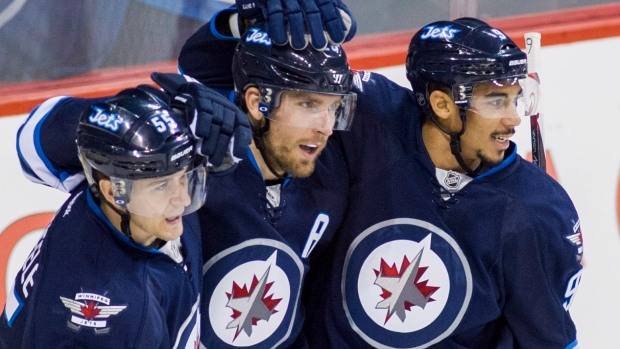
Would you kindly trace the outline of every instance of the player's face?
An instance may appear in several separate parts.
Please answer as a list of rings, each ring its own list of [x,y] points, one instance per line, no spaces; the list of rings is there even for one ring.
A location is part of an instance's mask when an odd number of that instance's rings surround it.
[[[332,128],[335,121],[335,112],[341,102],[341,97],[337,96],[298,92],[285,92],[282,97],[278,108],[274,109],[270,115],[270,127],[264,138],[267,158],[277,171],[289,173],[294,177],[308,177],[314,171],[316,159],[325,147],[329,136],[333,133]]]
[[[509,145],[509,138],[515,134],[515,127],[522,123],[516,108],[516,101],[522,92],[519,84],[500,86],[489,82],[477,85],[474,89],[470,108],[467,112],[467,121],[465,133],[461,137],[462,154],[465,160],[471,160],[478,159],[485,163],[492,165],[497,165],[503,160],[505,152]]]
[[[188,193],[188,182],[187,173],[183,170],[169,176],[135,181],[133,185],[131,199],[127,207],[141,207],[144,214],[131,213],[130,227],[134,240],[147,245],[153,242],[156,238],[167,241],[173,240],[179,237],[183,232],[182,216],[185,209],[192,201]]]

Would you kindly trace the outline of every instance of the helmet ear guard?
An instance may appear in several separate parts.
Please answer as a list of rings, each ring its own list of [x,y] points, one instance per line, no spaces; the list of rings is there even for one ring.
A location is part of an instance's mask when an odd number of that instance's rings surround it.
[[[115,178],[110,178],[112,186],[113,195],[114,201],[117,205],[121,206],[123,209],[127,209],[127,204],[129,203],[131,190],[132,190],[132,181],[127,181],[123,179]]]
[[[269,113],[270,109],[268,104],[264,102],[260,102],[259,104],[259,108],[258,109],[265,118],[268,118]]]

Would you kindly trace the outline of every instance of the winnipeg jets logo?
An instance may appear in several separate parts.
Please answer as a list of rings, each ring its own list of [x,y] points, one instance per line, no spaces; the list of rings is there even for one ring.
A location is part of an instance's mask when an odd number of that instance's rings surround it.
[[[419,37],[423,40],[429,39],[443,39],[448,40],[453,39],[460,30],[453,28],[452,29],[452,25],[448,25],[443,27],[438,27],[434,26],[428,26],[423,29],[427,30]]]
[[[251,42],[267,46],[271,46],[272,42],[270,38],[267,33],[255,28],[249,28],[250,34],[247,35],[247,36],[245,40],[247,42]]]
[[[94,110],[91,114],[88,119],[90,123],[94,124],[114,132],[118,131],[123,121],[123,119],[119,114],[115,113],[107,113],[105,109],[96,106],[92,108]]]
[[[446,303],[448,292],[450,288],[446,267],[441,260],[431,249],[432,235],[428,234],[419,242],[404,240],[398,240],[385,243],[375,248],[366,259],[359,271],[358,288],[358,293],[364,309],[368,315],[377,325],[398,332],[407,330],[423,328],[432,322],[441,312]],[[394,314],[398,320],[390,320]]]
[[[242,330],[248,337],[252,335],[252,327],[257,325],[259,320],[269,321],[271,315],[278,311],[274,309],[282,299],[274,299],[272,294],[268,294],[273,282],[267,282],[270,268],[269,266],[259,281],[255,275],[248,290],[247,286],[240,287],[233,281],[232,292],[227,294],[229,300],[226,306],[233,309],[233,316],[234,320],[229,323],[226,328],[231,329],[236,329],[234,339],[236,339]]]
[[[107,327],[107,320],[102,320],[118,314],[124,310],[127,306],[116,306],[110,305],[110,299],[101,295],[90,293],[77,293],[74,300],[63,297],[60,298],[66,308],[70,310],[72,314],[69,325],[72,329],[79,330],[82,326],[94,328],[96,333],[105,333],[110,330]]]
[[[400,272],[394,264],[389,266],[382,257],[380,270],[375,270],[377,278],[374,284],[380,286],[383,291],[381,296],[385,299],[376,305],[376,309],[388,309],[386,317],[385,324],[395,313],[402,323],[406,317],[406,311],[410,311],[413,306],[425,307],[427,303],[434,301],[431,295],[440,288],[439,287],[427,286],[428,280],[419,281],[428,267],[420,267],[420,261],[423,251],[422,249],[415,257],[413,261],[409,261],[406,256],[403,259]]]
[[[276,347],[293,335],[291,331],[295,323],[303,273],[303,264],[295,252],[280,242],[268,239],[253,239],[229,248],[210,258],[203,268],[204,287],[203,294],[210,295],[206,302],[202,303],[201,315],[207,320],[201,330],[202,344],[206,347],[246,347],[259,345],[263,347]]]
[[[408,218],[393,218],[369,227],[358,235],[349,246],[343,272],[342,294],[345,313],[352,329],[369,344],[376,347],[401,347],[406,342],[408,347],[427,347],[449,336],[459,324],[469,304],[472,292],[472,281],[471,270],[461,249],[449,233],[426,221]]]

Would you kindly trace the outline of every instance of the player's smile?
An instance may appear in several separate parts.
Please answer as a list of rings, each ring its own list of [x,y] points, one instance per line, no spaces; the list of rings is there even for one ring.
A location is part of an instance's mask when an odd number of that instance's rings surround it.
[[[495,142],[497,147],[501,150],[505,151],[509,146],[509,139],[515,134],[514,130],[512,130],[511,132],[492,134],[491,137]]]

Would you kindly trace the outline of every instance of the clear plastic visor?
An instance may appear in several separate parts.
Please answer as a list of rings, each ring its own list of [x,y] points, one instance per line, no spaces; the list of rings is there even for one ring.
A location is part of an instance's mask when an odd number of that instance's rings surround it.
[[[134,214],[146,217],[172,218],[194,212],[203,205],[206,199],[206,187],[207,171],[204,165],[200,165],[189,171],[183,170],[168,176],[136,180],[130,180],[111,177],[116,203]]]
[[[270,111],[262,110],[269,120],[294,127],[316,129],[343,130],[349,130],[353,120],[357,96],[356,93],[340,94],[317,93],[298,90],[283,90],[271,95],[268,94],[262,97],[267,103],[272,102],[272,107]],[[264,88],[268,91],[274,89]]]
[[[495,80],[489,80],[461,86],[465,87],[465,90],[471,91],[471,95],[467,96],[468,103],[464,109],[489,119],[514,118],[526,117],[536,113],[539,96],[538,81],[531,77],[517,76],[508,78]]]

